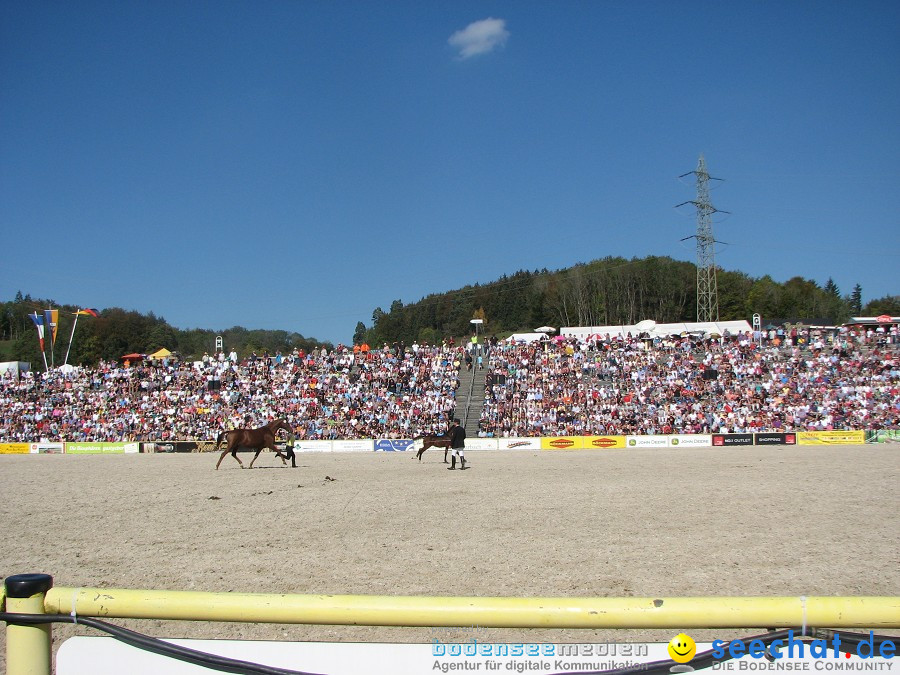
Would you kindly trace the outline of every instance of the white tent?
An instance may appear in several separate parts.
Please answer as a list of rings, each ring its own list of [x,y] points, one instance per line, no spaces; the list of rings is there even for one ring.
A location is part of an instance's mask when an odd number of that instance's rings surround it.
[[[595,335],[602,339],[608,335],[612,338],[631,336],[636,339],[641,333],[648,333],[654,337],[663,337],[685,333],[700,332],[698,333],[724,335],[726,331],[732,335],[745,332],[752,332],[752,328],[748,322],[744,320],[738,321],[700,322],[684,322],[663,324],[657,323],[649,330],[642,330],[637,327],[642,324],[636,324],[613,326],[565,327],[560,329],[560,334],[567,337],[573,337],[582,341],[592,339]]]
[[[9,362],[4,362],[0,363],[0,374],[10,374],[18,380],[20,373],[30,371],[30,362],[25,362],[11,361]]]
[[[519,333],[509,336],[508,340],[515,342],[520,342],[529,343],[546,339],[548,337],[543,333],[536,332],[532,333]]]

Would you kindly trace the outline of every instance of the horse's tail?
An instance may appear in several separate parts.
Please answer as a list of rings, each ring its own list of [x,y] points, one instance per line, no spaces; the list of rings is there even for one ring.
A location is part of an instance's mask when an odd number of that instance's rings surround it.
[[[217,451],[219,449],[222,442],[227,436],[228,432],[227,430],[219,433],[217,437],[216,446],[215,446]]]

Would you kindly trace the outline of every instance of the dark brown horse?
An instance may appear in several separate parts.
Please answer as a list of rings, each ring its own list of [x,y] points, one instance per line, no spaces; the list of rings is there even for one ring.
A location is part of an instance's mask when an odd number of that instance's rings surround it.
[[[420,462],[424,451],[431,447],[444,448],[444,458],[443,462],[447,463],[447,456],[450,449],[451,438],[449,434],[442,436],[432,434],[428,434],[413,439],[414,443],[422,439],[423,443],[422,448],[418,450],[416,457]]]
[[[244,469],[243,464],[236,454],[239,449],[255,450],[256,452],[248,467],[251,468],[263,449],[268,448],[274,451],[282,460],[283,464],[287,465],[287,458],[291,459],[292,467],[296,468],[295,455],[292,447],[294,436],[291,426],[283,419],[277,419],[260,428],[254,429],[234,429],[220,433],[217,439],[216,448],[218,450],[223,440],[227,440],[227,444],[216,465],[216,471],[225,456],[230,453]],[[281,430],[285,431],[289,434],[289,439],[286,449],[286,455],[281,453],[275,446],[276,433]]]

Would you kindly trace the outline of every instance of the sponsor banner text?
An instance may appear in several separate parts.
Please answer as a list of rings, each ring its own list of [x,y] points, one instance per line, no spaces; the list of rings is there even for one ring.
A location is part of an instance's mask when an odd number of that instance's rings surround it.
[[[855,444],[865,444],[865,431],[820,431],[806,432],[802,431],[797,433],[797,443],[800,445],[832,445]]]

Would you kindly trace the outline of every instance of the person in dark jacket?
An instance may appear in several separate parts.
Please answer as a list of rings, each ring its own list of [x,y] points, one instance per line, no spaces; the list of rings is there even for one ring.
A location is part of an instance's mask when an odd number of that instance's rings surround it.
[[[447,470],[455,470],[457,457],[461,459],[461,470],[466,468],[466,461],[464,455],[464,451],[466,434],[464,428],[460,426],[460,420],[455,418],[449,431],[451,452],[452,452],[451,461],[451,465]]]

